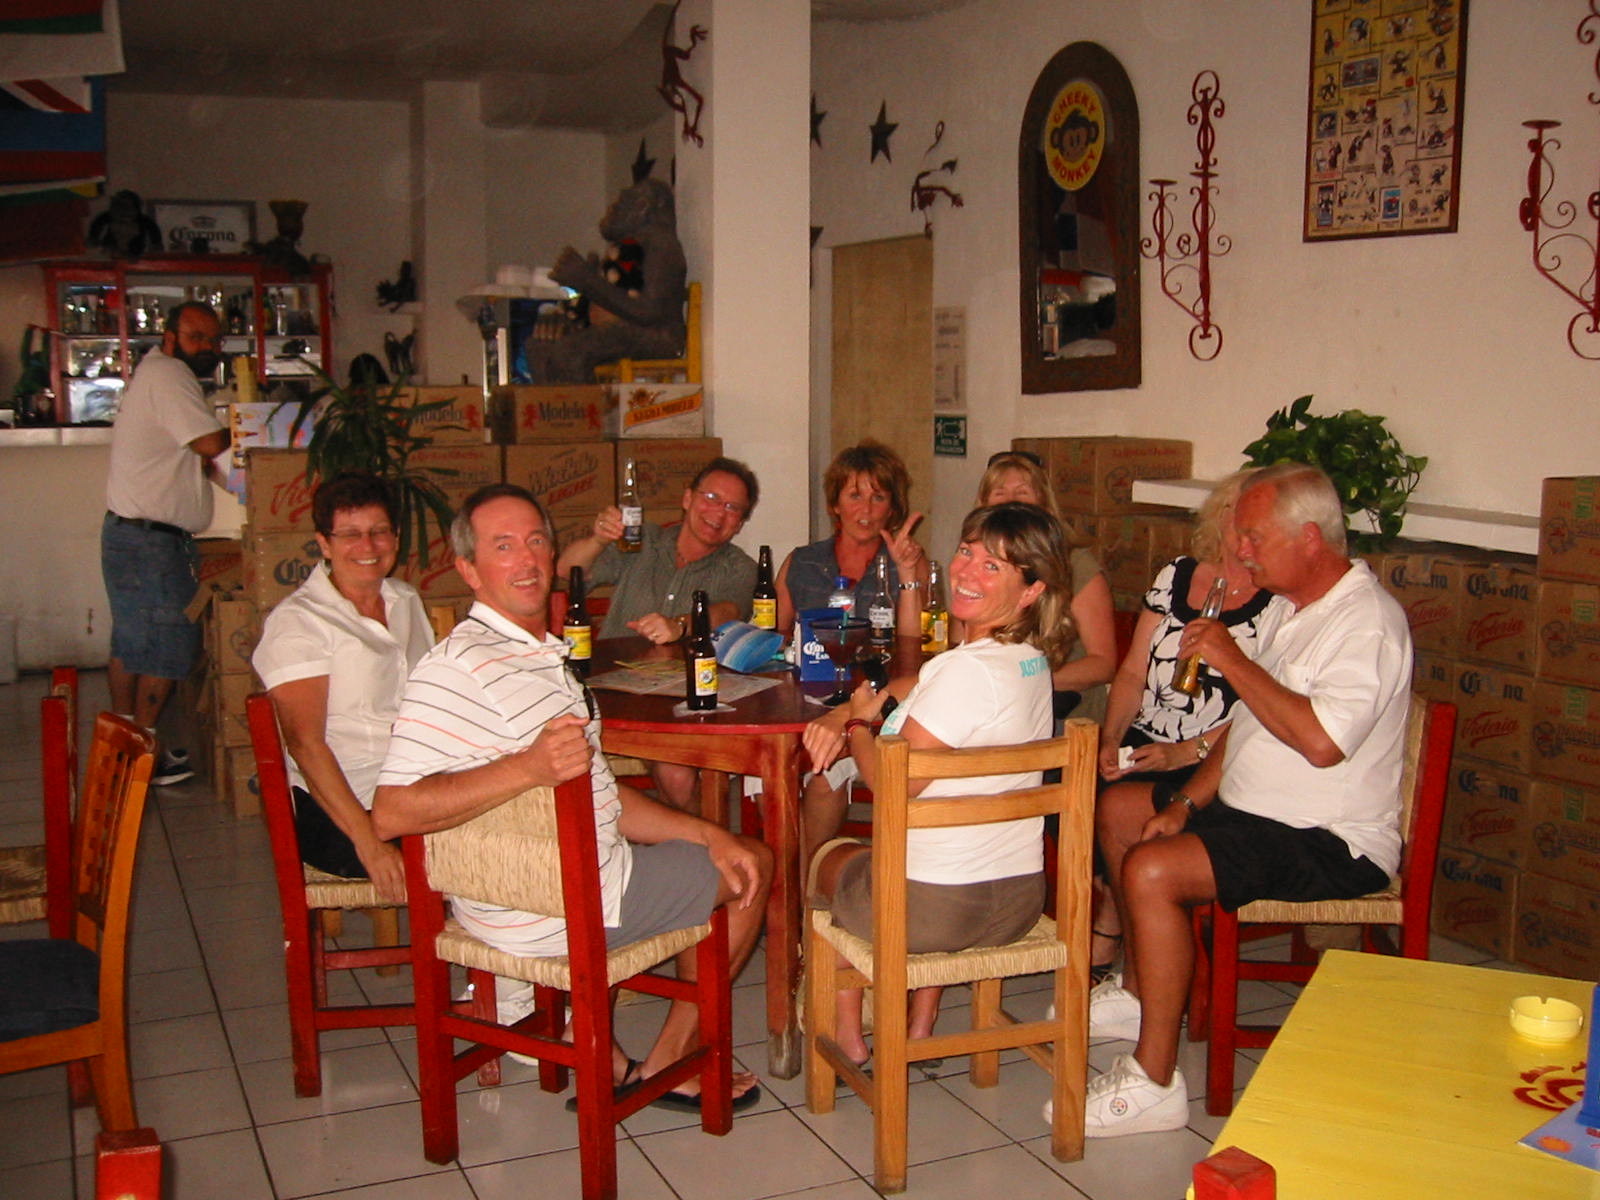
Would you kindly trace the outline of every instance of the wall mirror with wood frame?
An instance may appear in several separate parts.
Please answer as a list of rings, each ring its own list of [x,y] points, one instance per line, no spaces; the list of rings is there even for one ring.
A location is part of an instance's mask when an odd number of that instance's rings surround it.
[[[1021,380],[1023,394],[1136,387],[1141,382],[1141,338],[1138,247],[1139,129],[1137,102],[1127,75],[1115,57],[1096,43],[1078,41],[1057,52],[1040,74],[1028,99],[1019,140]]]

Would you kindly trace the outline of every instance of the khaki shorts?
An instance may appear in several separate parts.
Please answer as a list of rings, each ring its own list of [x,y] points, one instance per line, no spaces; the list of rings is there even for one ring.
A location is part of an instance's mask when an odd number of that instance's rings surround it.
[[[998,946],[1015,941],[1033,927],[1042,913],[1046,890],[1044,872],[966,884],[934,884],[911,880],[907,882],[907,952],[924,953]],[[839,874],[831,907],[834,920],[850,933],[870,941],[873,935],[870,854],[859,855],[846,864]]]

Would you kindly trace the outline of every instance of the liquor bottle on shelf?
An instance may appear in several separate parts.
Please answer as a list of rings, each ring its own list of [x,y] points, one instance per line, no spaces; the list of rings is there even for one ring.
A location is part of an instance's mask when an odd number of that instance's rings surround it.
[[[634,459],[630,455],[624,461],[622,484],[618,499],[624,532],[618,542],[618,550],[625,554],[636,553],[642,549],[643,535],[643,513],[638,494]]]
[[[592,622],[586,602],[583,569],[575,566],[570,570],[568,590],[568,605],[564,619],[562,635],[569,649],[568,660],[580,677],[587,677],[592,655]]]
[[[942,571],[938,562],[930,558],[929,565],[929,578],[926,603],[922,613],[924,638],[922,649],[932,655],[948,650],[949,620],[942,579]]]
[[[686,687],[686,707],[692,711],[714,711],[718,704],[718,666],[711,637],[708,598],[704,590],[694,590],[690,624],[690,636],[685,645]]]
[[[875,562],[874,579],[868,602],[868,616],[870,624],[869,641],[874,648],[882,650],[890,646],[894,639],[896,609],[889,589],[886,557],[880,553]]]
[[[752,596],[752,623],[760,629],[776,630],[776,599],[770,545],[761,545],[759,549],[757,581]]]
[[[1175,670],[1172,686],[1174,690],[1190,696],[1197,695],[1199,691],[1199,671],[1203,656],[1196,652],[1179,661]],[[1202,618],[1215,619],[1223,610],[1227,584],[1225,577],[1219,575],[1212,583],[1200,614]]]

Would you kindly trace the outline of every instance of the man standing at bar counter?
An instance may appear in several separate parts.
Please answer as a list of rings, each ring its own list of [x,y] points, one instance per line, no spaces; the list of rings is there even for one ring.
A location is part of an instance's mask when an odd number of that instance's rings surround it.
[[[102,527],[102,570],[113,620],[108,678],[113,710],[153,729],[175,681],[188,675],[199,653],[200,631],[184,612],[197,590],[193,536],[211,524],[213,501],[206,471],[210,460],[228,448],[231,436],[218,420],[198,381],[216,371],[222,328],[213,308],[191,301],[177,306],[167,316],[161,344],[145,355],[127,386],[113,430],[107,491],[107,510]],[[164,748],[151,780],[158,785],[181,782],[195,774],[185,751]]]
[[[607,636],[624,636],[624,628],[660,645],[681,642],[687,633],[689,607],[695,589],[707,591],[712,629],[731,619],[748,620],[758,567],[748,554],[732,543],[759,500],[759,482],[751,469],[739,460],[718,456],[705,465],[685,488],[681,500],[683,518],[675,532],[644,522],[642,550],[625,556],[616,545],[623,533],[622,511],[614,505],[597,514],[591,535],[577,540],[561,552],[556,570],[565,577],[575,567],[583,567],[592,586],[616,584],[605,626]],[[689,812],[698,812],[695,769],[677,764],[651,763],[651,771],[663,800]]]
[[[1201,618],[1187,624],[1178,647],[1181,656],[1197,652],[1233,685],[1240,699],[1225,739],[1185,783],[1114,784],[1099,796],[1098,836],[1128,932],[1126,967],[1090,992],[1090,1035],[1131,1039],[1137,1046],[1089,1084],[1085,1133],[1096,1138],[1180,1128],[1188,1121],[1187,1091],[1175,1058],[1193,962],[1189,907],[1215,900],[1230,912],[1255,899],[1302,901],[1354,898],[1384,888],[1400,863],[1399,794],[1410,693],[1412,644],[1404,613],[1364,563],[1347,558],[1342,508],[1328,477],[1314,467],[1287,463],[1264,469],[1243,484],[1236,507],[1237,556],[1258,586],[1285,598],[1292,606],[1251,662],[1220,620]]]

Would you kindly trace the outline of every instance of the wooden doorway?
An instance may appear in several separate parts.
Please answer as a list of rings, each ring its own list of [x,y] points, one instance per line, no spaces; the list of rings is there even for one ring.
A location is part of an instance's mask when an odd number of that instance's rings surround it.
[[[892,446],[904,459],[912,480],[911,509],[929,512],[932,505],[932,239],[919,235],[840,246],[833,249],[831,455],[869,436]]]

